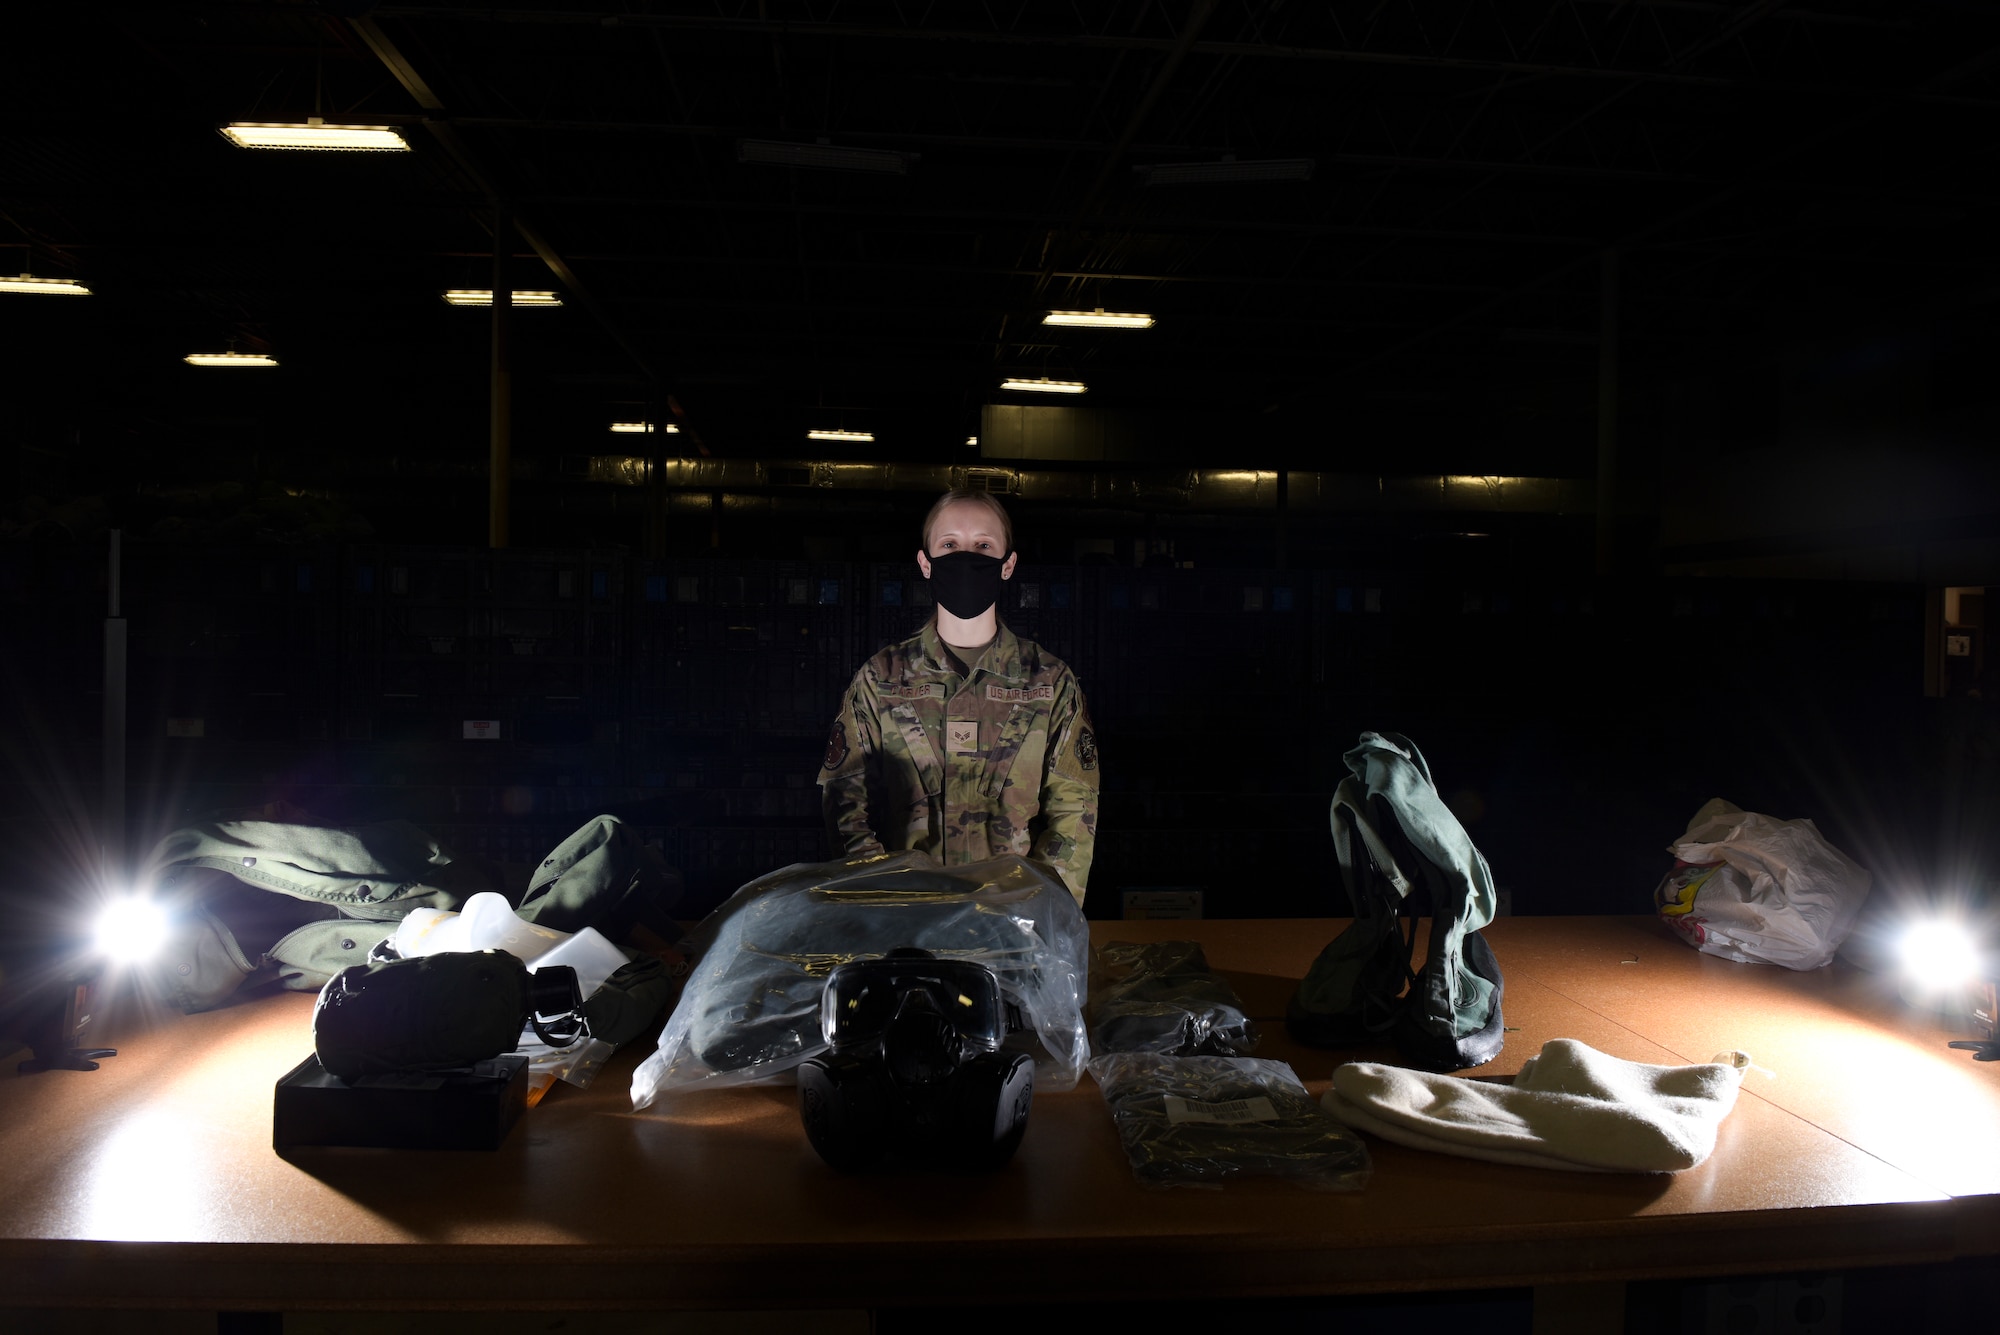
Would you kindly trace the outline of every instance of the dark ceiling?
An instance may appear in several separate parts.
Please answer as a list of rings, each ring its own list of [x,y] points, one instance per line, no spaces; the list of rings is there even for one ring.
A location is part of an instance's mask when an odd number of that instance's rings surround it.
[[[0,102],[0,271],[75,276],[95,289],[88,301],[0,296],[8,363],[35,406],[12,419],[32,446],[163,468],[220,441],[272,457],[485,456],[489,313],[445,306],[443,289],[490,285],[496,207],[509,214],[510,282],[562,290],[565,308],[513,315],[517,451],[523,458],[608,450],[610,420],[671,411],[686,428],[669,449],[726,458],[835,457],[963,463],[984,404],[1038,401],[997,389],[1007,375],[1086,381],[1088,407],[1162,425],[1197,423],[1207,463],[1589,475],[1595,446],[1601,323],[1610,311],[1627,375],[1753,374],[1789,339],[1981,321],[1995,297],[2000,5],[1934,0],[1357,0],[1347,3],[815,3],[386,4],[382,3],[46,4],[8,18]],[[223,122],[303,119],[405,125],[412,154],[316,154],[238,150],[215,131]],[[745,140],[889,151],[899,172],[813,169],[746,161]],[[1302,162],[1310,179],[1177,184],[1159,166]],[[195,371],[179,358],[230,341],[279,356],[277,372]],[[1145,332],[1049,329],[1044,311],[1100,308],[1156,315]],[[808,445],[805,429],[875,431],[872,445]]]

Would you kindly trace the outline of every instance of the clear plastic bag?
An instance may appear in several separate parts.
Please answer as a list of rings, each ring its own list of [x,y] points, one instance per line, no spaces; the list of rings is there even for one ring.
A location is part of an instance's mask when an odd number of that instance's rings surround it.
[[[786,866],[741,888],[696,929],[686,947],[698,960],[655,1051],[635,1071],[631,1095],[636,1109],[678,1089],[772,1082],[787,1077],[799,1063],[825,1049],[818,1008],[827,975],[835,965],[909,945],[988,966],[1022,1010],[1028,1027],[1007,1044],[1034,1054],[1038,1091],[1074,1087],[1089,1053],[1081,1008],[1087,984],[1088,926],[1069,891],[1051,871],[1016,855],[944,869],[925,854],[905,852],[850,861]]]
[[[1093,1052],[1150,1052],[1173,1055],[1245,1056],[1254,1049],[1259,1034],[1233,989],[1210,969],[1199,944],[1191,941],[1140,943],[1118,941],[1106,943],[1093,953],[1089,1014]]]
[[[1144,1185],[1159,1187],[1182,1185],[1214,1186],[1242,1176],[1276,1176],[1319,1191],[1359,1190],[1370,1174],[1369,1154],[1359,1137],[1319,1107],[1287,1063],[1257,1058],[1175,1057],[1144,1053],[1117,1053],[1095,1057],[1087,1064],[1110,1109],[1136,1178]]]
[[[1784,820],[1745,811],[1722,799],[1711,799],[1694,815],[1681,839],[1669,847],[1677,862],[1655,890],[1655,907],[1661,918],[1701,951],[1740,962],[1773,963],[1800,971],[1826,966],[1851,931],[1871,888],[1871,874],[1830,844],[1810,819]]]

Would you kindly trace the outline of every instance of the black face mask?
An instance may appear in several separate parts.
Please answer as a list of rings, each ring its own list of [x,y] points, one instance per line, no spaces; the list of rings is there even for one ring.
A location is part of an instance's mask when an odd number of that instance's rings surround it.
[[[935,602],[955,616],[967,620],[977,618],[997,604],[1002,582],[1003,559],[962,549],[929,558],[930,570],[929,581]]]

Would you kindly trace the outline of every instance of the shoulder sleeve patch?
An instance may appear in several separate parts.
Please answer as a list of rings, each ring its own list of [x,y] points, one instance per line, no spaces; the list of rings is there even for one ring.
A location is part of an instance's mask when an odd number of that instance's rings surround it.
[[[822,769],[829,773],[838,772],[848,757],[849,746],[844,718],[836,718],[832,726],[828,740]]]

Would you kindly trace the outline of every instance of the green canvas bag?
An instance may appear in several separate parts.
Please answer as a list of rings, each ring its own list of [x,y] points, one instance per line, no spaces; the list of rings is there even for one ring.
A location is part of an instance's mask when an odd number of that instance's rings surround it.
[[[1416,744],[1399,734],[1366,732],[1344,758],[1350,772],[1331,800],[1330,821],[1340,873],[1353,905],[1354,920],[1315,959],[1287,1007],[1287,1029],[1298,1041],[1326,1048],[1391,1041],[1407,1060],[1430,1069],[1451,1070],[1484,1064],[1499,1053],[1505,1040],[1502,1013],[1503,980],[1497,960],[1479,930],[1492,920],[1498,902],[1490,868],[1438,793]],[[1426,904],[1432,915],[1424,964],[1414,969],[1415,921]]]

